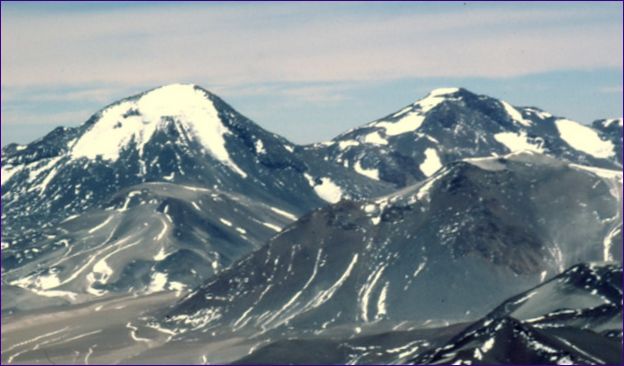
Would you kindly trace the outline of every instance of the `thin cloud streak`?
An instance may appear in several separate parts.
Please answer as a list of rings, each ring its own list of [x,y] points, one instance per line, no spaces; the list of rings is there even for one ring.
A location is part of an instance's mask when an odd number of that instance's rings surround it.
[[[76,125],[112,101],[161,85],[176,82],[195,83],[209,89],[268,128],[299,141],[315,141],[380,116],[441,85],[472,86],[478,93],[483,85],[495,96],[524,101],[573,117],[578,115],[586,122],[605,114],[621,114],[621,86],[617,87],[622,68],[622,4],[570,3],[563,7],[559,4],[461,3],[364,3],[229,3],[139,4],[113,3],[90,7],[88,3],[59,6],[42,3],[32,7],[14,3],[2,3],[2,124],[11,135],[38,137],[38,133],[27,134],[27,126]],[[3,134],[3,142],[13,140]]]
[[[172,82],[206,82],[212,85],[237,85],[268,82],[314,82],[382,80],[410,77],[508,77],[561,69],[587,69],[603,67],[622,67],[622,24],[598,21],[608,11],[599,7],[591,11],[546,9],[530,10],[497,8],[459,11],[454,8],[436,16],[417,10],[408,14],[375,15],[375,4],[352,7],[344,6],[334,15],[323,12],[323,6],[269,5],[243,7],[154,8],[92,13],[45,14],[23,15],[3,12],[2,29],[2,87],[54,85],[79,85],[103,83],[121,85],[157,85]]]

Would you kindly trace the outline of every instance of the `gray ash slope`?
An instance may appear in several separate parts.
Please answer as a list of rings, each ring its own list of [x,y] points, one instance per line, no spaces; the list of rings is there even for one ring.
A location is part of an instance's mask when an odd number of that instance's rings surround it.
[[[487,313],[504,299],[544,281],[578,262],[621,259],[622,221],[621,120],[597,120],[591,129],[534,108],[520,108],[461,89],[436,89],[428,97],[388,117],[339,136],[333,142],[299,147],[258,127],[214,95],[194,85],[169,85],[109,105],[79,128],[60,128],[29,145],[10,145],[2,149],[2,275],[3,311],[89,300],[104,296],[103,303],[129,291],[146,300],[164,289],[182,294],[198,284],[204,284],[169,310],[115,325],[114,339],[135,342],[143,352],[129,356],[124,345],[116,349],[119,359],[134,362],[224,362],[270,343],[265,356],[300,343],[287,343],[290,336],[336,351],[332,355],[350,362],[404,362],[417,359],[428,346],[427,363],[453,356],[444,352],[453,347],[474,355],[479,342],[487,347],[488,323],[474,326],[487,328],[472,342],[448,341],[459,328]],[[580,315],[532,304],[536,316],[571,319],[568,343],[584,328],[608,339],[621,338],[621,331],[612,328],[613,309],[584,311],[588,296],[566,297],[553,290],[551,296],[579,302]],[[515,339],[514,329],[528,329],[528,333],[545,332],[513,310],[492,319],[510,330],[499,337]],[[75,360],[74,349],[41,345]],[[33,359],[43,358],[38,344],[25,346]],[[82,334],[75,329],[59,337],[73,339]],[[103,336],[95,336],[102,345],[119,344]],[[570,351],[558,338],[547,344]],[[487,360],[505,360],[497,354],[487,354]],[[496,157],[519,149],[534,151]],[[252,351],[251,360],[265,357]]]
[[[191,261],[198,277],[182,283],[187,288],[215,270],[228,265],[236,258],[258,247],[277,231],[303,213],[342,198],[366,197],[389,191],[388,186],[346,170],[330,161],[311,159],[303,149],[276,135],[264,130],[237,112],[218,97],[197,86],[173,84],[145,92],[107,106],[78,128],[58,128],[39,140],[27,145],[8,145],[2,149],[2,258],[3,284],[13,283],[48,297],[72,298],[74,291],[89,289],[94,294],[101,290],[85,285],[99,283],[110,290],[128,288],[143,290],[163,281],[162,264],[145,263],[149,256],[166,260],[153,252],[165,247],[167,255],[180,251],[180,260],[189,256],[188,247],[192,245]],[[216,210],[218,197],[237,202]],[[175,229],[159,236],[166,218]],[[134,284],[112,284],[128,277],[136,276]],[[107,264],[109,259],[121,266],[113,268]],[[175,236],[188,230],[195,232],[186,236]],[[146,285],[146,276],[152,278],[151,285]],[[163,212],[163,207],[172,209],[172,213]],[[145,273],[145,266],[152,268],[151,273]],[[100,255],[91,259],[94,251]],[[149,183],[162,183],[159,187]]]
[[[508,299],[483,318],[468,326],[460,324],[445,327],[408,330],[397,330],[345,338],[322,335],[276,341],[254,351],[233,364],[301,364],[312,363],[337,364],[617,364],[621,361],[622,351],[621,339],[622,335],[622,270],[621,265],[589,264],[579,264],[570,268],[563,273],[534,288]],[[316,349],[323,355],[322,360],[316,357],[317,352],[307,352]]]
[[[445,345],[423,353],[409,361],[419,364],[620,364],[622,356],[622,265],[600,265],[591,263],[576,265],[542,285],[509,299],[489,314],[456,336]]]
[[[470,320],[482,315],[505,298],[528,288],[578,262],[614,260],[621,251],[621,242],[614,233],[621,232],[621,201],[622,173],[564,163],[546,156],[532,153],[519,153],[500,158],[471,159],[450,164],[424,182],[372,201],[360,202],[346,201],[313,211],[270,240],[264,247],[239,261],[207,282],[167,314],[172,327],[185,327],[220,333],[247,329],[285,335],[291,330],[304,333],[335,326],[350,326],[351,330],[382,321],[416,321],[424,325],[443,324]]]
[[[330,141],[309,146],[308,150],[322,157],[336,162],[363,175],[389,182],[401,187],[430,176],[441,166],[447,163],[465,158],[500,155],[521,150],[530,150],[550,155],[559,159],[580,164],[615,169],[622,169],[622,120],[604,120],[613,122],[608,125],[608,133],[598,121],[591,127],[560,117],[555,116],[536,107],[515,107],[504,101],[483,95],[479,95],[462,88],[444,88],[434,90],[425,97],[397,112],[344,133]]]
[[[43,238],[24,251],[30,260],[19,262],[13,255],[4,259],[3,281],[18,288],[3,287],[3,293],[12,295],[3,297],[3,311],[22,310],[48,303],[83,302],[109,293],[132,292],[146,294],[166,290],[182,292],[199,284],[240,257],[260,247],[266,240],[295,219],[292,215],[260,201],[253,200],[243,195],[177,184],[157,182],[137,185],[116,194],[104,208],[90,210],[80,215],[70,217],[46,231]],[[43,298],[33,298],[29,304],[28,297],[19,296],[21,289],[28,289]]]

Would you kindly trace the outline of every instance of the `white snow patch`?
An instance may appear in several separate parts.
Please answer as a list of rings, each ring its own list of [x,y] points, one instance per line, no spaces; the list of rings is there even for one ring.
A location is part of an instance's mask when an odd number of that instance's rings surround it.
[[[437,106],[445,100],[449,99],[448,95],[458,92],[460,90],[457,88],[439,88],[432,91],[424,98],[415,103],[416,106],[420,107],[421,112],[424,113],[428,112]]]
[[[538,291],[532,291],[519,299],[515,300],[514,303],[515,304],[519,304],[524,302],[538,294]]]
[[[619,118],[615,119],[608,119],[603,122],[603,126],[605,127],[609,127],[611,124],[616,123],[620,126],[618,127],[623,127],[623,118]]]
[[[603,242],[603,260],[607,262],[613,261],[614,259],[612,254],[611,253],[611,249],[613,242],[614,238],[620,233],[621,233],[622,228],[623,227],[619,226],[613,229],[608,233]]]
[[[381,145],[387,145],[388,141],[382,137],[381,137],[380,133],[376,131],[366,135],[364,138],[364,143],[374,144]]]
[[[213,103],[203,91],[196,89],[194,85],[180,84],[172,84],[150,91],[136,100],[125,101],[114,105],[102,111],[99,119],[74,145],[71,152],[73,158],[85,157],[90,159],[94,159],[99,156],[106,160],[116,161],[122,151],[128,148],[131,143],[135,144],[141,156],[143,149],[157,131],[166,125],[166,117],[174,118],[179,127],[191,137],[203,145],[206,150],[215,158],[241,176],[246,177],[245,173],[232,161],[226,148],[224,136],[231,133],[228,128],[224,126]]]
[[[502,144],[510,150],[510,152],[523,151],[531,151],[539,153],[543,153],[543,149],[541,146],[530,143],[526,134],[523,130],[522,132],[518,133],[510,132],[506,132],[498,133],[494,135],[495,140]]]
[[[546,351],[544,352],[551,353],[556,353],[559,352],[555,349],[545,345],[537,341],[533,340],[529,340],[529,347],[535,350]]]
[[[281,227],[278,226],[270,223],[264,222],[262,222],[263,225],[273,230],[278,232],[281,231]]]
[[[232,226],[232,222],[229,221],[223,218],[220,218],[219,221],[225,225],[228,226],[232,227],[230,226]]]
[[[114,216],[112,215],[110,215],[107,219],[100,224],[96,226],[89,230],[88,229],[88,234],[91,234],[99,230],[105,226],[112,220]]]
[[[338,142],[339,148],[340,150],[344,150],[352,146],[358,146],[359,144],[359,142],[355,140],[343,140],[345,141],[340,141]]]
[[[67,291],[51,290],[63,284],[55,273],[50,273],[45,275],[32,275],[9,283],[10,284],[30,291],[38,295],[46,297],[64,297],[70,300],[75,300],[77,294]]]
[[[552,117],[552,114],[547,112],[543,111],[533,108],[526,108],[525,106],[524,110],[536,115],[541,119],[546,119]]]
[[[386,302],[389,283],[387,281],[382,289],[378,299],[376,319],[381,319],[385,316],[387,315],[387,306]]]
[[[1,172],[1,183],[0,185],[4,186],[5,182],[9,181],[12,176],[18,172],[22,170],[22,166],[15,167],[11,166],[5,166],[7,167],[2,167]]]
[[[171,320],[186,325],[191,326],[193,331],[194,330],[205,327],[212,322],[221,318],[222,314],[219,309],[212,308],[202,309],[191,315],[185,314],[176,315],[170,318]]]
[[[431,91],[429,95],[432,96],[441,96],[449,94],[453,94],[459,91],[459,88],[455,87],[441,87],[443,88],[438,88]]]
[[[122,212],[127,211],[132,198],[141,194],[141,191],[131,191],[133,192],[129,192],[122,208],[118,209],[119,212]],[[169,209],[168,208],[168,206],[167,206],[165,210]]]
[[[147,290],[147,294],[164,291],[167,283],[168,277],[166,273],[158,272],[156,272],[151,275],[151,281],[148,289]]]
[[[425,117],[421,111],[415,111],[410,113],[409,113],[404,117],[397,121],[391,122],[387,121],[383,121],[375,123],[375,126],[384,128],[386,136],[394,136],[417,130],[421,126],[425,119]]]
[[[333,203],[339,202],[342,196],[342,191],[340,187],[333,182],[327,177],[323,177],[325,178],[321,178],[322,184],[314,187],[315,191],[319,197],[328,202]]]
[[[522,114],[514,107],[508,103],[504,101],[501,101],[502,104],[505,110],[514,122],[516,122],[524,126],[529,127],[532,125],[532,121],[523,118]]]
[[[150,339],[139,337],[135,334],[138,330],[138,328],[134,326],[133,326],[131,322],[129,322],[126,324],[126,328],[129,329],[130,329],[130,335],[133,340],[139,342],[148,342],[151,340]]]
[[[612,156],[615,154],[613,142],[602,140],[594,129],[583,125],[577,122],[565,119],[560,119],[555,121],[556,126],[562,139],[574,149],[584,152],[597,158],[607,158]]]
[[[169,289],[176,292],[176,297],[180,297],[180,296],[186,289],[186,285],[183,283],[175,281],[170,281],[168,287]]]
[[[153,258],[153,260],[157,261],[161,261],[165,259],[168,255],[166,252],[164,247],[161,247],[159,251]]]
[[[367,204],[366,206],[365,204],[364,211],[367,213],[371,213],[377,210],[377,205],[373,204]]]
[[[420,263],[416,270],[414,272],[412,276],[414,278],[418,276],[421,271],[425,268],[426,264],[426,262],[421,262],[423,263]]]
[[[257,154],[266,154],[266,149],[265,151],[264,145],[262,140],[258,139],[255,143],[255,149]]]
[[[170,174],[162,177],[164,180],[171,181],[175,178],[175,172],[171,172]]]
[[[354,170],[359,174],[375,180],[379,180],[379,170],[377,169],[367,169],[363,168],[361,164],[361,160],[357,160],[355,164],[354,165]]]
[[[154,240],[158,241],[162,239],[166,233],[168,229],[168,225],[165,220],[160,219],[163,226],[163,227],[159,233],[154,239]]]
[[[489,351],[493,348],[495,342],[495,338],[490,338],[484,342],[482,347],[480,348],[483,353],[487,353]]]
[[[317,185],[313,177],[306,173],[304,173],[304,176],[310,185],[314,190],[319,197],[324,200],[330,203],[337,203],[342,197],[342,192],[341,188],[337,185],[328,177],[324,177],[320,178],[321,184]]]
[[[296,216],[291,213],[274,207],[270,207],[271,210],[277,213],[282,216],[292,220],[297,220],[297,216]]]
[[[107,264],[106,260],[108,256],[100,260],[93,266],[91,275],[92,274],[98,274],[100,278],[98,282],[106,284],[108,279],[113,273],[113,269]]]
[[[422,172],[428,177],[432,175],[442,167],[442,164],[440,160],[436,150],[432,148],[427,148],[424,153],[425,153],[425,160],[421,163],[419,167]]]
[[[57,275],[53,273],[49,273],[51,274],[37,276],[33,275],[12,282],[9,284],[16,286],[24,288],[29,288],[33,287],[42,290],[46,290],[55,288],[59,286],[61,282]]]

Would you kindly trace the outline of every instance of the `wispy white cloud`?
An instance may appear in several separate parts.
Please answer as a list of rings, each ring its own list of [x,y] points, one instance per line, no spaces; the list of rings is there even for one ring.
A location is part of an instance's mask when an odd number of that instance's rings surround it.
[[[381,4],[335,5],[330,13],[321,5],[239,4],[235,6],[164,7],[105,10],[97,12],[44,13],[2,12],[2,86],[110,84],[129,85],[154,85],[177,81],[200,82],[212,85],[234,85],[269,82],[306,82],[392,79],[405,77],[460,76],[505,77],[562,69],[609,67],[622,67],[622,23],[595,21],[610,10],[598,7],[585,11],[549,7],[528,9],[496,7],[475,9],[451,7],[433,14],[424,7],[415,7],[406,13],[377,11]]]
[[[439,80],[457,83],[479,77],[478,85],[494,79],[503,95],[543,95],[537,100],[526,98],[527,102],[547,107],[546,98],[562,111],[572,109],[580,103],[558,102],[552,90],[580,87],[573,83],[564,83],[555,76],[543,80],[540,75],[563,70],[622,70],[622,4],[511,4],[507,3],[393,4],[364,2],[356,4],[278,3],[196,3],[130,6],[118,5],[90,7],[88,3],[62,8],[3,3],[1,24],[2,124],[15,129],[19,125],[78,124],[107,103],[172,81],[197,83],[224,97],[247,103],[236,107],[248,110],[252,116],[273,124],[278,132],[290,133],[306,141],[318,135],[319,128],[302,128],[293,117],[310,126],[325,122],[337,131],[382,115],[422,94],[425,87],[405,80]],[[611,80],[591,81],[580,76],[581,88],[597,95],[590,109],[585,105],[576,112],[587,118],[613,110],[621,114],[621,86],[611,86]],[[525,85],[517,80],[523,75],[533,75]]]

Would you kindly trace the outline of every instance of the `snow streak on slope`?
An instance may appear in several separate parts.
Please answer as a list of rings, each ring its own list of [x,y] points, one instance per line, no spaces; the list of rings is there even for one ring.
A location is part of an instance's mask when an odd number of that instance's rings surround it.
[[[502,104],[505,110],[514,121],[526,127],[528,127],[532,125],[532,121],[523,118],[521,114],[518,110],[508,103],[504,101],[501,101]]]

